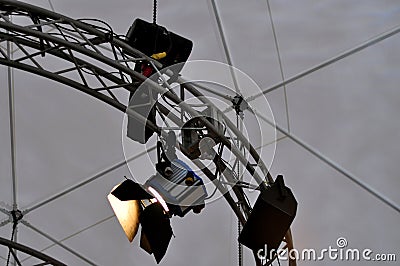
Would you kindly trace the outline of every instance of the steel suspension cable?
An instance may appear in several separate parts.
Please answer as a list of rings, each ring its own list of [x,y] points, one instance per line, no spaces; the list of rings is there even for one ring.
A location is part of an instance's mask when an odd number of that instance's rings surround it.
[[[285,80],[283,65],[280,52],[274,21],[273,19],[272,12],[269,0],[266,0],[268,12],[274,40],[279,66],[282,82],[286,81]],[[288,131],[290,132],[290,122],[289,115],[288,100],[287,93],[286,84],[284,84],[283,87],[284,98],[287,124]]]
[[[232,78],[233,84],[235,88],[236,93],[239,94],[240,92],[238,81],[234,71],[232,58],[230,53],[228,44],[225,35],[218,9],[217,5],[215,1],[216,0],[211,0],[211,5],[214,16],[216,20],[219,36],[221,40],[224,52],[229,68]]]
[[[360,44],[355,47],[345,51],[323,62],[293,76],[283,81],[271,86],[270,88],[265,89],[261,92],[253,95],[247,98],[246,101],[250,102],[258,98],[263,95],[267,94],[275,90],[280,88],[285,85],[292,83],[295,81],[321,69],[333,64],[341,60],[361,51],[382,41],[386,39],[399,33],[400,31],[400,25],[399,25],[383,33],[373,37]]]
[[[379,200],[396,211],[396,212],[400,213],[400,208],[397,204],[386,197],[369,185],[364,182],[359,178],[354,175],[332,160],[324,155],[313,147],[308,144],[296,136],[290,133],[281,127],[277,124],[275,124],[257,111],[253,110],[259,117],[267,123],[273,126],[277,126],[275,128],[294,142],[309,152],[328,165],[346,177],[369,193],[374,196]]]

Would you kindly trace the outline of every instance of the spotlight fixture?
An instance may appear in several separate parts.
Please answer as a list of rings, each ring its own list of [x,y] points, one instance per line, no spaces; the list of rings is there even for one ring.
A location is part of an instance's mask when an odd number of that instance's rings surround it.
[[[193,44],[190,40],[176,34],[157,24],[147,22],[141,19],[135,19],[126,36],[126,40],[130,46],[159,61],[163,64],[163,67],[167,67],[178,64],[177,67],[170,69],[177,74],[181,71],[183,65],[187,60],[192,50]]]
[[[207,193],[202,179],[197,175],[196,175],[190,167],[182,161],[178,159],[174,159],[171,163],[171,169],[173,174],[170,177],[166,178],[160,174],[153,175],[150,179],[146,181],[145,186],[148,187],[149,191],[154,191],[158,192],[167,203],[170,210],[171,214],[183,217],[191,210],[198,214],[203,209],[205,205],[204,201],[207,196]],[[151,194],[155,195],[154,192]]]
[[[297,206],[297,202],[293,194],[289,188],[285,186],[282,174],[278,176],[274,183],[269,187],[262,190],[245,225],[239,236],[239,242],[256,252],[266,246],[269,254],[271,250],[277,250],[279,246],[290,226],[296,214]]]
[[[188,157],[192,160],[199,158],[203,154],[200,146],[210,146],[210,144],[214,145],[220,142],[218,134],[224,135],[224,125],[219,121],[223,121],[221,115],[218,110],[209,107],[200,113],[204,117],[217,129],[217,134],[215,134],[207,129],[206,129],[204,124],[199,117],[194,117],[189,120],[183,125],[181,129],[182,135],[182,145],[187,149],[189,153]],[[206,138],[209,138],[205,141],[205,145],[201,145],[201,141]],[[210,149],[213,147],[207,147]]]
[[[117,218],[129,241],[132,242],[136,235],[140,224],[142,228],[141,235],[140,246],[150,254],[153,254],[158,264],[165,254],[172,235],[172,230],[169,219],[169,215],[162,202],[162,198],[158,198],[158,195],[151,195],[140,185],[131,180],[126,180],[114,188],[108,196],[109,202]]]
[[[167,30],[167,29],[154,23],[150,23],[140,19],[135,19],[126,36],[126,40],[129,45],[158,61],[162,64],[164,68],[168,67],[173,73],[173,77],[167,82],[172,83],[178,76],[189,56],[191,52],[193,45],[192,41]],[[132,92],[129,97],[129,107],[143,116],[149,121],[156,125],[156,112],[155,105],[158,95],[145,85],[140,86],[140,91]],[[133,117],[128,116],[128,121],[127,136],[133,140],[143,144],[147,142],[154,132]],[[147,62],[139,61],[135,63],[135,71],[139,72],[148,78],[155,72],[152,66]]]
[[[176,142],[176,136],[174,132],[170,131],[166,139],[165,151],[161,142],[157,142],[157,157],[156,170],[157,174],[149,178],[146,182],[145,186],[149,188],[149,190],[156,190],[167,201],[172,214],[182,217],[191,210],[197,213],[201,212],[205,205],[204,201],[207,196],[207,192],[202,179],[184,162],[178,159],[175,148]]]
[[[174,215],[184,217],[191,209],[195,213],[200,213],[205,206],[205,200],[207,193],[201,178],[195,174],[193,170],[182,161],[176,158],[171,161],[162,161],[160,157],[167,158],[163,152],[163,156],[159,155],[159,161],[156,167],[156,174],[149,178],[144,185],[140,185],[132,180],[128,179],[115,187],[108,196],[110,204],[129,241],[132,242],[137,233],[140,224],[142,228],[141,232],[140,247],[154,256],[158,264],[165,254],[169,243],[173,233],[170,223],[170,218]],[[174,139],[174,135],[171,134],[170,139]],[[161,149],[160,141],[157,146]],[[172,154],[172,147],[169,147]]]

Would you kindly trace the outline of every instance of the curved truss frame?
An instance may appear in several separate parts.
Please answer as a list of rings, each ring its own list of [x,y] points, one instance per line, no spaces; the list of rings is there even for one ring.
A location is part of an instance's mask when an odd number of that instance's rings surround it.
[[[18,260],[15,250],[19,251],[43,261],[42,263],[36,265],[48,265],[61,266],[65,266],[67,265],[63,263],[39,251],[33,249],[29,247],[0,237],[0,244],[9,248],[11,254],[16,262],[17,265],[21,266],[22,262]]]
[[[115,35],[111,28],[100,26],[77,20],[28,4],[11,0],[0,0],[0,64],[26,71],[59,82],[89,95],[129,115],[133,116],[162,137],[166,137],[166,132],[162,129],[131,109],[127,108],[127,93],[135,92],[138,86],[145,81],[152,90],[163,95],[171,101],[179,106],[182,112],[186,112],[195,117],[199,118],[199,113],[171,90],[156,82],[150,80],[133,69],[134,62],[145,61],[152,65],[158,71],[162,69],[161,64],[129,46],[122,37]],[[273,179],[264,163],[255,149],[231,121],[221,112],[223,118],[226,125],[235,135],[241,144],[237,145],[223,135],[204,117],[200,118],[206,128],[218,136],[224,146],[228,148],[231,152],[258,184],[264,186],[273,183]],[[243,188],[238,183],[232,170],[224,162],[221,158],[217,157],[214,161],[216,167],[228,182],[233,183],[232,190],[236,197],[236,201],[226,186],[220,182],[214,182],[215,186],[221,192],[243,226],[251,211],[251,207],[246,199]],[[214,106],[198,89],[202,89],[180,77],[175,81],[189,94],[197,98],[205,105]],[[173,114],[161,103],[157,103],[157,109],[178,126],[183,124],[182,118]],[[216,175],[198,161],[195,163],[211,181],[216,181]],[[62,61],[63,68],[57,68],[47,63],[47,56]],[[7,41],[13,43],[17,48],[12,57],[8,54],[4,45]],[[293,248],[293,242],[289,231],[284,240],[289,250]],[[239,147],[243,147],[252,158],[253,163],[248,161]],[[162,70],[163,75],[173,76],[170,70]],[[181,144],[180,149],[183,154],[188,155],[188,151]],[[254,253],[257,266],[262,264]],[[288,265],[296,265],[296,261],[290,260]],[[10,15],[16,20],[10,20]],[[241,202],[241,207],[236,203]],[[27,209],[24,213],[31,211]]]

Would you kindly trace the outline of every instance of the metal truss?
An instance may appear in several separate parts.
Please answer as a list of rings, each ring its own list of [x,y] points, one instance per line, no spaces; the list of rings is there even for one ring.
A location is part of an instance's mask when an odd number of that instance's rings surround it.
[[[59,266],[63,266],[67,265],[43,253],[26,246],[0,237],[0,246],[4,246],[8,248],[12,256],[16,263],[16,265],[21,266],[23,265],[21,261],[18,258],[16,251],[18,251],[31,256],[41,261],[42,262],[35,265],[50,265]]]
[[[134,49],[126,42],[124,37],[114,33],[111,27],[99,20],[75,20],[48,10],[24,3],[10,0],[0,0],[0,64],[35,74],[50,79],[78,90],[136,118],[162,138],[166,136],[165,130],[150,122],[144,117],[127,106],[129,93],[135,92],[144,81],[151,90],[164,96],[157,101],[157,112],[163,117],[165,122],[179,128],[192,117],[198,117],[209,131],[218,136],[222,146],[226,148],[234,158],[234,164],[230,165],[221,153],[214,158],[214,166],[219,174],[213,172],[198,160],[194,162],[213,183],[224,197],[242,225],[252,211],[235,169],[235,165],[241,164],[249,176],[262,186],[270,185],[273,180],[266,166],[255,149],[233,122],[206,97],[201,92],[205,87],[186,81],[182,76],[174,79],[181,94],[180,96],[165,79],[175,77],[172,71],[164,68],[159,62]],[[208,120],[202,116],[196,106],[208,106],[220,111],[221,120],[230,136],[223,134]],[[70,192],[83,186],[109,172],[105,170],[73,187],[62,192],[22,212],[24,215]],[[151,80],[134,70],[134,64],[140,62],[146,62],[154,68],[158,76],[155,80]],[[22,220],[22,223],[71,253],[88,262],[85,258],[55,239]],[[290,231],[285,238],[286,247],[293,248]],[[195,98],[197,102],[189,104],[185,101],[185,97]],[[188,156],[189,152],[180,144],[181,153]],[[12,43],[15,49],[10,53],[8,43]],[[2,226],[13,221],[9,220],[1,222]],[[255,255],[256,264],[260,266],[260,262]],[[110,171],[121,164],[115,164]],[[222,97],[216,91],[215,96]],[[289,265],[296,265],[291,260]],[[250,155],[250,160],[244,155]],[[171,101],[174,106],[171,110]],[[206,88],[208,92],[214,91]]]

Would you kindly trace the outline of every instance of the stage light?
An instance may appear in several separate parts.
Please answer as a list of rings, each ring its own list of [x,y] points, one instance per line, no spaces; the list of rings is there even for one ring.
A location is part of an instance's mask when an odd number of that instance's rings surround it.
[[[172,236],[172,229],[169,220],[168,208],[165,202],[159,194],[152,187],[148,191],[155,194],[150,194],[140,185],[131,180],[126,180],[114,188],[108,196],[109,202],[119,222],[130,242],[132,242],[137,233],[139,225],[140,224],[142,228],[141,235],[141,247],[149,253],[154,255],[158,264],[166,252],[170,240]]]
[[[199,213],[205,206],[204,200],[207,196],[203,181],[193,171],[188,165],[178,159],[174,159],[171,163],[162,162],[161,166],[168,167],[172,173],[168,178],[162,175],[157,171],[143,186],[131,180],[127,179],[119,185],[114,188],[108,196],[108,199],[114,212],[126,235],[131,243],[136,235],[140,224],[142,228],[141,233],[140,246],[150,254],[153,254],[158,264],[165,254],[172,235],[172,230],[169,219],[174,215],[184,217],[191,209],[195,213]],[[166,170],[159,167],[159,169],[163,174]],[[190,178],[192,182],[185,182]]]
[[[218,110],[214,108],[209,107],[200,113],[201,117],[205,117],[217,130],[216,134],[206,128],[200,117],[194,117],[189,120],[183,125],[181,130],[182,134],[182,145],[187,149],[189,153],[188,157],[192,160],[199,158],[202,159],[208,159],[213,156],[207,152],[203,153],[200,146],[203,139],[207,138],[209,139],[202,143],[205,144],[203,147],[207,147],[211,152],[212,146],[220,142],[219,135],[224,135],[224,125],[219,121],[223,121],[222,117]]]
[[[289,188],[285,186],[282,175],[279,175],[271,186],[262,190],[245,225],[239,237],[239,242],[256,252],[261,249],[265,248],[265,244],[267,246],[268,254],[269,256],[271,250],[277,250],[292,222],[296,214],[297,206],[297,202],[293,194]]]
[[[168,178],[159,174],[154,175],[147,180],[144,186],[148,188],[150,187],[158,192],[165,201],[166,201],[172,215],[183,217],[191,210],[200,212],[204,205],[204,201],[207,196],[208,195],[203,182],[201,178],[193,172],[191,168],[182,161],[178,159],[174,159],[171,163],[172,175]],[[191,182],[188,182],[190,178]]]
[[[177,78],[184,65],[191,53],[193,45],[192,41],[167,30],[167,29],[154,23],[150,23],[140,19],[135,19],[126,36],[126,40],[129,45],[158,61],[162,64],[164,68],[167,68],[173,72],[173,77],[167,82],[172,83]],[[154,104],[157,100],[158,95],[144,84],[138,89],[141,91],[132,92],[129,97],[129,107],[141,115],[154,124],[156,124],[156,110]],[[143,144],[155,133],[135,118],[128,115],[127,136],[133,140]],[[149,79],[155,72],[152,65],[144,61],[137,61],[135,64],[135,71],[140,73]]]
[[[159,61],[163,64],[163,67],[168,67],[177,64],[179,64],[170,69],[177,75],[181,70],[184,64],[187,60],[191,52],[193,45],[192,41],[189,40],[172,32],[161,26],[154,23],[150,23],[140,19],[135,19],[126,36],[127,42],[134,48],[142,52],[148,56],[150,56]]]

